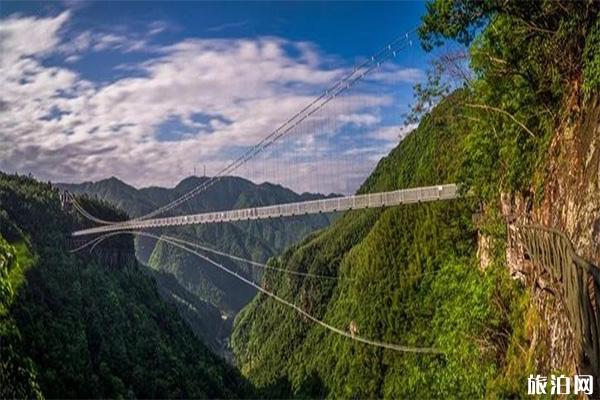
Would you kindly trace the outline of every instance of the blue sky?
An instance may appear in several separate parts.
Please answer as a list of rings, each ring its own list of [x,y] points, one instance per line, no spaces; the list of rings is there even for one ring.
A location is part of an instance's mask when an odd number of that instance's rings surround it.
[[[62,181],[95,180],[114,175],[136,186],[172,184],[206,163],[209,173],[260,139],[358,63],[395,38],[416,27],[425,8],[423,2],[134,2],[2,2],[0,13],[0,82],[6,90],[1,94],[0,139],[10,145],[0,148],[0,171],[31,173],[41,178]],[[412,35],[413,45],[313,119],[290,140],[239,173],[257,181],[277,179],[298,190],[352,192],[381,156],[391,149],[406,130],[401,119],[412,97],[412,86],[424,77],[428,58]],[[315,170],[317,153],[326,160]],[[354,164],[344,173],[349,156]]]

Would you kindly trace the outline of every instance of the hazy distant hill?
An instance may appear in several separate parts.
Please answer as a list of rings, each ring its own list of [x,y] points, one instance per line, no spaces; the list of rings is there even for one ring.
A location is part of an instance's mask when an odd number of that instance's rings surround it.
[[[266,182],[258,185],[248,180],[238,177],[223,177],[215,184],[211,186],[204,192],[191,199],[184,204],[174,209],[172,213],[214,211],[229,209],[236,207],[256,206],[323,198],[322,194],[308,193],[299,194],[285,187]],[[75,193],[86,193],[107,201],[124,210],[133,218],[154,210],[158,207],[176,199],[211,178],[193,176],[184,179],[173,188],[166,188],[154,186],[138,189],[114,177],[94,182],[86,182],[79,184],[59,183],[55,185]]]

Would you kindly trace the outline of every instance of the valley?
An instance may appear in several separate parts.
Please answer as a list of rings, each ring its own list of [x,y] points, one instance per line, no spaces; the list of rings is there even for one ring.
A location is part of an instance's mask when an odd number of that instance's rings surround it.
[[[148,267],[148,271],[157,281],[159,289],[164,298],[174,303],[197,334],[223,355],[229,355],[227,347],[233,321],[238,311],[255,296],[256,291],[240,281],[217,270],[211,265],[181,250],[150,238],[135,237],[136,257]],[[283,220],[248,222],[163,229],[160,234],[173,234],[179,237],[207,243],[211,248],[247,259],[264,263],[270,258],[278,255],[286,248],[314,231],[326,227],[333,216],[324,214]],[[234,177],[227,177],[215,185],[203,196],[174,211],[196,213],[236,208],[251,207],[322,198],[322,195],[309,193],[299,194],[280,186],[267,183],[257,185],[245,179]],[[126,211],[132,217],[137,217],[163,205],[205,181],[208,178],[196,177],[187,178],[171,189],[155,187],[136,189],[113,177],[99,182],[76,184],[60,184],[56,186],[75,194],[84,194],[107,202]],[[262,274],[261,270],[248,264],[220,257],[227,267],[244,276],[260,281]]]

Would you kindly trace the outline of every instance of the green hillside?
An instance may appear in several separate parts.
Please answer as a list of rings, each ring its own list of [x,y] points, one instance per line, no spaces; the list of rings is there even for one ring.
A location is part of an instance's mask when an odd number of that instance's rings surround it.
[[[291,269],[340,276],[337,285],[326,282],[268,275],[264,284],[275,292],[336,327],[347,330],[350,323],[354,322],[362,336],[387,342],[440,349],[446,356],[405,354],[368,346],[333,334],[309,323],[297,314],[265,296],[258,296],[237,318],[232,339],[233,347],[242,372],[270,396],[316,396],[374,398],[381,397],[402,398],[428,395],[435,398],[443,395],[462,398],[481,395],[488,381],[497,373],[497,361],[502,352],[502,344],[494,334],[504,329],[511,332],[511,320],[505,312],[518,292],[502,273],[494,269],[479,271],[475,251],[476,234],[472,222],[472,214],[477,208],[469,199],[440,203],[418,204],[379,211],[375,210],[348,213],[327,230],[308,239],[286,252],[277,262]],[[461,158],[463,122],[455,117],[452,105],[462,94],[458,94],[440,105],[382,161],[361,189],[362,193],[456,181]]]
[[[132,239],[126,237],[114,238],[99,246],[93,255],[68,253],[67,237],[72,230],[84,223],[75,214],[62,209],[57,189],[29,178],[1,174],[0,179],[0,350],[0,397],[110,397],[237,397],[248,394],[249,386],[234,369],[226,364],[197,339],[172,306],[166,305],[160,298],[156,284],[135,261]],[[121,220],[125,216],[101,204],[83,200],[86,206],[102,217]]]
[[[506,253],[506,215],[502,214],[502,198],[523,198],[527,208],[537,204],[544,193],[548,162],[556,151],[549,147],[558,129],[581,117],[584,100],[597,97],[598,81],[598,2],[471,2],[430,0],[419,32],[424,48],[431,49],[453,39],[469,47],[465,55],[443,48],[425,83],[417,85],[412,118],[422,121],[379,165],[361,188],[362,193],[450,182],[462,182],[467,198],[442,203],[416,204],[391,209],[349,212],[325,230],[292,247],[273,262],[285,268],[323,274],[337,274],[339,281],[335,283],[268,274],[263,281],[266,288],[333,326],[375,340],[412,346],[435,347],[444,355],[410,354],[365,345],[328,331],[264,295],[258,296],[237,316],[231,342],[242,372],[269,397],[389,398],[517,398],[526,396],[528,374],[557,372],[550,360],[545,338],[536,337],[536,332],[546,332],[534,298],[537,291],[510,277]],[[478,239],[486,238],[485,263],[478,255]]]
[[[331,221],[324,216],[163,229],[155,232],[179,236],[229,253],[309,275],[293,275],[274,270],[262,272],[221,257],[215,259],[302,310],[351,336],[336,334],[295,309],[249,287],[190,254],[163,243],[118,235],[104,242],[91,254],[70,255],[66,238],[73,229],[92,224],[61,204],[57,190],[30,178],[0,175],[0,397],[162,397],[195,398],[201,397],[433,399],[527,398],[527,376],[575,375],[587,361],[569,320],[575,317],[564,304],[566,279],[550,275],[532,256],[506,228],[533,222],[566,231],[576,246],[597,259],[600,225],[598,199],[600,80],[600,2],[594,0],[533,2],[430,0],[417,33],[425,50],[441,47],[425,81],[415,86],[415,103],[408,120],[420,124],[380,162],[359,190],[360,194],[446,183],[458,183],[464,196],[453,200],[347,212]],[[61,187],[101,199],[79,198],[86,209],[100,218],[114,220],[141,215],[174,200],[207,178],[191,177],[173,188],[133,188],[116,179]],[[260,185],[230,176],[174,211],[178,214],[296,201],[318,195],[295,193],[270,183]],[[353,340],[355,335],[381,343],[436,349],[436,353],[417,353],[383,348]],[[229,341],[236,367],[229,366],[209,349],[222,351]],[[595,291],[581,290],[580,299],[592,304]],[[124,212],[115,210],[109,203],[124,207]]]

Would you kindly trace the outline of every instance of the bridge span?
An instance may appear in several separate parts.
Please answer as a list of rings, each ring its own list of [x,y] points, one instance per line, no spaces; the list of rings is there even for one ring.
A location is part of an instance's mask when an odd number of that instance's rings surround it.
[[[347,196],[258,207],[210,212],[178,216],[149,219],[143,220],[137,219],[75,231],[71,236],[80,236],[134,230],[140,230],[161,227],[216,223],[266,219],[284,217],[342,211],[393,206],[414,203],[454,199],[459,196],[456,184],[444,184],[433,186],[421,187],[384,192]]]

